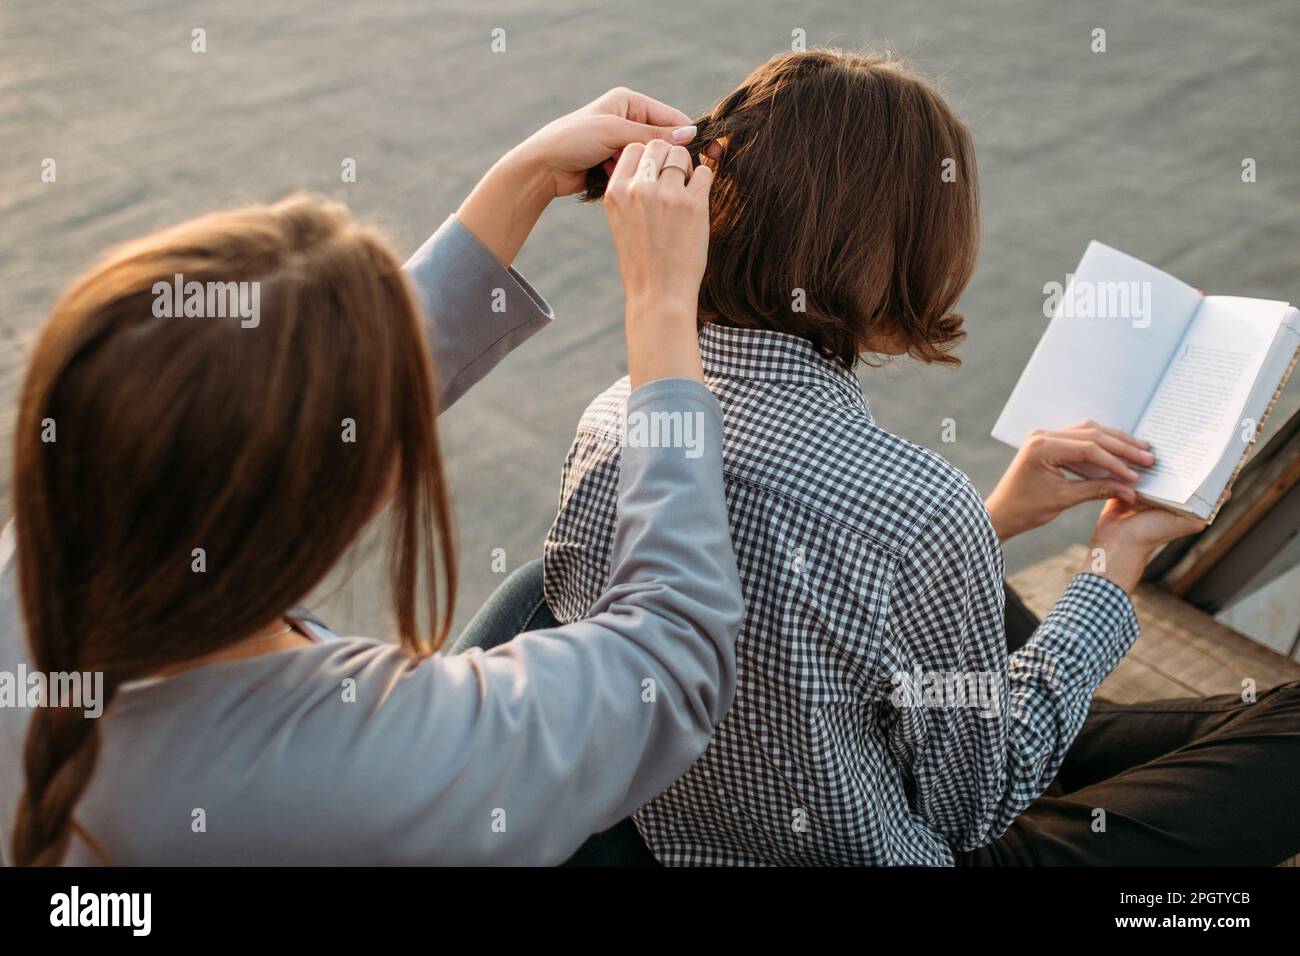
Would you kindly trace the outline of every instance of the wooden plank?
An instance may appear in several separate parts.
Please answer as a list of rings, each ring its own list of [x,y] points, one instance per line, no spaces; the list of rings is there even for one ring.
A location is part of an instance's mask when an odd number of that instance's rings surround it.
[[[1185,595],[1211,570],[1260,522],[1267,519],[1279,502],[1300,480],[1300,452],[1284,467],[1278,462],[1279,474],[1266,481],[1255,483],[1249,490],[1249,501],[1244,501],[1241,513],[1234,520],[1221,524],[1217,521],[1206,530],[1189,553],[1166,578],[1171,591],[1178,596]]]
[[[1194,695],[1194,689],[1172,678],[1158,669],[1131,657],[1126,657],[1108,677],[1099,693],[1105,698],[1121,703],[1133,703],[1146,700],[1169,699]]]
[[[1123,662],[1098,690],[1100,695],[1119,702],[1231,693],[1240,694],[1248,679],[1259,691],[1300,677],[1300,665],[1257,643],[1152,584],[1142,584],[1132,597],[1143,632]],[[1086,548],[1076,546],[1013,576],[1009,581],[1029,607],[1041,617],[1048,612],[1084,559]]]
[[[1153,584],[1142,584],[1132,597],[1142,631],[1130,652],[1098,689],[1098,695],[1120,703],[1242,692],[1244,679],[1254,680],[1257,691],[1300,678],[1300,665],[1257,643]],[[1035,614],[1045,616],[1080,566],[1087,552],[1083,546],[1076,546],[1009,578],[1011,585]],[[1278,865],[1300,868],[1300,855]]]
[[[1233,489],[1232,496],[1209,527],[1183,544],[1173,545],[1183,554],[1159,575],[1162,585],[1174,594],[1184,597],[1229,554],[1235,546],[1263,521],[1267,520],[1278,504],[1300,480],[1300,411],[1287,420],[1243,469]]]

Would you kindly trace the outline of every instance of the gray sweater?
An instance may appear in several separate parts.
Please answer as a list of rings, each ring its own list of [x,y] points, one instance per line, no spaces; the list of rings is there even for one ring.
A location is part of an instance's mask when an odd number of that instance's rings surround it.
[[[367,638],[326,639],[312,646],[198,667],[170,677],[126,685],[102,718],[103,750],[76,817],[103,843],[113,864],[549,864],[565,860],[590,833],[611,825],[666,788],[699,756],[735,693],[734,637],[744,616],[722,489],[720,409],[707,388],[686,380],[661,380],[633,392],[628,411],[699,413],[704,426],[702,452],[629,446],[622,459],[618,527],[608,588],[586,621],[522,636],[496,650],[413,661],[394,645]],[[405,265],[425,309],[444,410],[552,316],[548,306],[515,270],[507,270],[453,217]],[[8,863],[11,822],[20,790],[26,708],[0,707],[0,834]],[[28,659],[15,592],[10,548],[0,544],[0,669],[13,676]],[[96,863],[83,841],[73,839],[68,864]],[[498,289],[505,289],[506,311],[492,311]]]

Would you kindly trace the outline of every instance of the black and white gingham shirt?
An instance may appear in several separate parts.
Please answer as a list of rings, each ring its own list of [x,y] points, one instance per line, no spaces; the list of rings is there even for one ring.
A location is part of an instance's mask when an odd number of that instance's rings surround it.
[[[1078,574],[1029,644],[1008,659],[1005,646],[1002,551],[980,496],[965,475],[939,456],[877,427],[854,374],[819,356],[804,339],[782,333],[706,326],[700,334],[706,379],[725,411],[724,470],[731,526],[748,612],[738,643],[739,682],[736,702],[693,769],[635,815],[638,826],[659,861],[669,864],[952,864],[953,850],[975,848],[994,840],[1049,785],[1084,718],[1094,691],[1138,635],[1131,603],[1119,587],[1096,575]],[[583,416],[564,469],[561,506],[545,548],[546,597],[561,621],[581,619],[604,589],[615,522],[622,407],[630,391],[625,378],[594,400]],[[975,695],[922,693],[949,679],[984,682],[993,707],[974,707]]]

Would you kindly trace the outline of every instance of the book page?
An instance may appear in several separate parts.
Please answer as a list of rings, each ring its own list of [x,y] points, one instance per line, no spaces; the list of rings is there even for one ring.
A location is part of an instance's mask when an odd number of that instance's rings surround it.
[[[1139,493],[1177,503],[1188,502],[1223,457],[1230,442],[1238,443],[1243,411],[1285,312],[1285,303],[1279,310],[1242,305],[1265,300],[1243,300],[1230,297],[1209,297],[1204,300],[1133,433],[1151,442],[1158,460],[1137,485]]]
[[[1135,427],[1201,301],[1201,293],[1181,281],[1137,259],[1095,241],[1090,243],[1059,300],[1053,316],[991,434],[996,438],[1018,448],[1033,428],[1065,428],[1088,419],[1130,431]]]
[[[1236,475],[1252,440],[1257,440],[1274,401],[1289,376],[1293,363],[1300,354],[1300,312],[1284,302],[1267,303],[1282,311],[1284,317],[1243,412],[1243,427],[1239,428],[1237,437],[1241,442],[1241,449],[1234,449],[1235,442],[1231,442],[1225,452],[1191,500],[1188,509],[1204,518],[1214,513],[1224,491]],[[1245,300],[1259,303],[1263,300]]]

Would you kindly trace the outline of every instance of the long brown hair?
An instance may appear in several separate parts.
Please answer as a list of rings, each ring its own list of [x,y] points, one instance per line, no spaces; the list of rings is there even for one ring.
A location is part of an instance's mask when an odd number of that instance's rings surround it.
[[[273,622],[321,581],[391,494],[393,607],[400,640],[413,654],[429,654],[441,644],[451,620],[456,571],[450,519],[436,434],[432,366],[418,309],[392,252],[376,234],[353,223],[343,206],[298,196],[281,203],[207,215],[123,245],[72,284],[55,306],[31,355],[18,410],[13,488],[21,602],[34,665],[42,672],[103,672],[105,707],[122,683],[226,648]],[[72,815],[92,776],[101,742],[98,722],[71,708],[47,706],[33,710],[25,747],[25,786],[14,829],[14,857],[19,864],[58,864],[77,826]],[[257,290],[257,318],[173,315],[157,304],[174,283],[242,283]],[[422,623],[435,630],[431,640],[419,636]]]
[[[696,159],[713,142],[723,145],[710,195],[711,239],[699,301],[700,321],[747,328],[773,329],[805,337],[825,356],[852,369],[869,341],[896,335],[905,351],[925,362],[958,364],[951,351],[963,338],[962,317],[952,312],[974,269],[979,245],[978,179],[972,136],[932,83],[892,54],[819,49],[774,55],[696,121],[697,135],[688,148]],[[593,169],[585,199],[603,194],[603,173]]]

